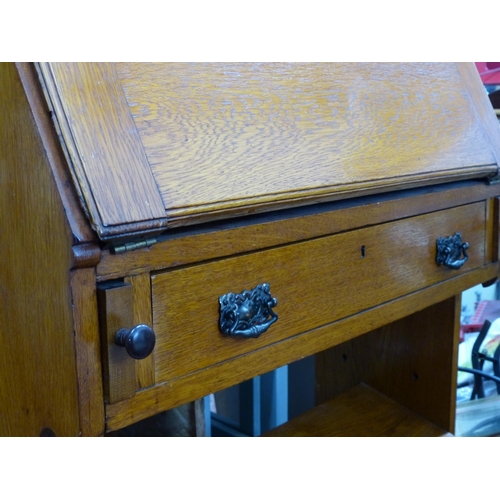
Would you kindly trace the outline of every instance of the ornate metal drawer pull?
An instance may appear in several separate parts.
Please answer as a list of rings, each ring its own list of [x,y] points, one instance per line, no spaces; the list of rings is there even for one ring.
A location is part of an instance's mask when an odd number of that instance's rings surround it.
[[[449,268],[457,270],[468,260],[467,250],[470,244],[466,242],[462,242],[462,238],[461,233],[457,232],[453,236],[445,237],[441,237],[436,240],[436,262],[438,266],[443,265],[443,264]]]
[[[250,291],[246,290],[239,294],[229,293],[219,297],[220,311],[220,319],[219,324],[221,332],[226,335],[246,337],[258,337],[268,329],[270,325],[277,321],[278,316],[271,308],[277,305],[277,300],[270,295],[270,285],[267,283],[258,285]]]

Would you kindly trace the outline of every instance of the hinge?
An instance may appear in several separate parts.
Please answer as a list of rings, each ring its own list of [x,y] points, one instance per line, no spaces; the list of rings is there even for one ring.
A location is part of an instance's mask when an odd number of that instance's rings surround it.
[[[144,248],[150,248],[153,244],[157,243],[157,238],[148,238],[148,239],[137,241],[139,242],[131,242],[118,245],[113,245],[110,250],[112,254],[119,254]]]
[[[500,182],[500,175],[498,174],[492,177],[489,177],[487,180],[488,185],[492,185],[499,184]]]

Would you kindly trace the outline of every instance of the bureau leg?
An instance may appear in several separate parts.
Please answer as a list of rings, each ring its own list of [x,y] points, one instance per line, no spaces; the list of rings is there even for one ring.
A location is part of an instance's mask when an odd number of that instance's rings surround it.
[[[102,372],[97,303],[95,288],[95,274],[92,268],[76,269],[71,274],[71,288],[73,308],[72,309],[77,360],[80,432],[81,436],[103,436],[105,428],[105,421],[103,397]]]
[[[319,404],[356,385],[364,382],[442,428],[453,433],[455,424],[457,364],[461,296],[456,296],[390,324],[332,348],[316,355],[316,403]]]

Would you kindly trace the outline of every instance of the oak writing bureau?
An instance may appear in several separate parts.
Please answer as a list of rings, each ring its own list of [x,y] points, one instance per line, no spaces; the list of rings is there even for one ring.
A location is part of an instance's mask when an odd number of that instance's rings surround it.
[[[500,136],[496,120],[473,64],[323,63],[5,63],[0,66],[0,435],[100,436],[302,358],[316,354],[316,408],[270,433],[276,435],[446,435],[454,432],[457,350],[461,291],[496,279],[498,272],[498,175]]]

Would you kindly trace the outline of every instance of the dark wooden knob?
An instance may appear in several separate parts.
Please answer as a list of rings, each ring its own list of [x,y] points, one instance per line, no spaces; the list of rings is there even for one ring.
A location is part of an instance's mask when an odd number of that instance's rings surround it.
[[[130,329],[122,329],[117,332],[115,339],[115,344],[125,347],[128,355],[135,359],[143,359],[150,355],[154,348],[156,340],[154,331],[148,326],[143,324],[139,324]]]

